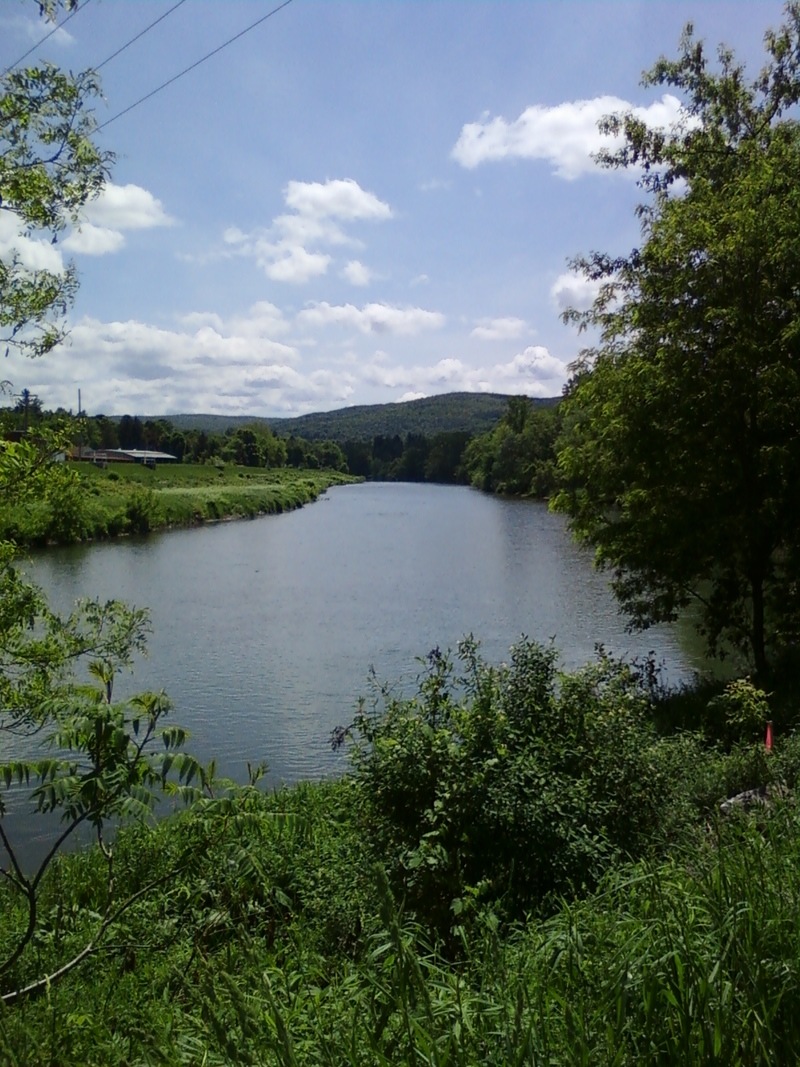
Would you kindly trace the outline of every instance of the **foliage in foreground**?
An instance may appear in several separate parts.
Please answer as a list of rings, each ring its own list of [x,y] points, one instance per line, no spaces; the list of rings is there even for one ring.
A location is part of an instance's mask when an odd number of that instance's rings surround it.
[[[456,929],[456,942],[445,951],[421,921],[408,916],[359,836],[356,792],[346,780],[265,797],[250,786],[214,809],[213,802],[151,828],[122,833],[117,844],[118,876],[127,895],[184,856],[191,860],[155,894],[135,901],[113,935],[82,969],[40,996],[0,1011],[0,1053],[7,1064],[262,1064],[343,1065],[672,1064],[750,1065],[794,1062],[800,1049],[800,1019],[794,1009],[800,992],[800,822],[794,806],[778,806],[709,827],[664,860],[621,864],[606,874],[595,893],[555,904],[549,918],[508,928],[487,908]],[[42,965],[58,949],[80,938],[103,901],[103,863],[95,851],[61,860],[48,879],[44,929],[36,947]],[[4,938],[22,918],[3,903],[0,926]]]
[[[429,655],[417,695],[405,700],[378,688],[372,709],[362,706],[351,727],[337,739],[351,738],[354,779],[361,790],[360,829],[383,861],[393,886],[415,915],[439,936],[448,939],[453,926],[486,903],[505,918],[520,919],[532,912],[545,913],[560,896],[574,897],[593,889],[608,870],[629,859],[663,855],[695,830],[725,796],[787,778],[794,784],[793,766],[768,757],[761,740],[769,713],[766,697],[745,680],[734,682],[712,699],[708,723],[715,723],[716,737],[686,731],[659,736],[654,720],[668,720],[682,700],[653,693],[654,675],[611,659],[601,649],[595,662],[570,675],[558,671],[556,650],[523,639],[512,648],[509,663],[497,666],[484,662],[473,639],[464,640],[459,649],[460,670],[436,648]]]

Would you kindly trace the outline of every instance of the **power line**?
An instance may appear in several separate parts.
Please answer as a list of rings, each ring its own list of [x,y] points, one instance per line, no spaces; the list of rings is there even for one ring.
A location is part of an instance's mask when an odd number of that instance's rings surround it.
[[[44,43],[90,2],[92,0],[85,0],[80,8],[76,5],[66,17],[14,62],[4,69],[0,77],[3,77],[22,62]]]
[[[158,24],[183,4],[187,0],[179,0],[173,6],[114,52],[93,69],[97,71],[100,70],[123,52],[131,45],[137,41]]]
[[[142,97],[98,126],[95,131],[98,132],[160,92],[245,35],[289,5],[294,0],[286,0],[238,33]]]

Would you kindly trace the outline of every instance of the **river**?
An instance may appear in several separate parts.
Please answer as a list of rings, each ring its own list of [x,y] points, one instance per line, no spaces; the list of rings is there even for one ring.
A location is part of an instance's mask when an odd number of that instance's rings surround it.
[[[247,762],[267,762],[272,784],[341,772],[346,758],[330,750],[332,728],[350,721],[359,696],[369,693],[368,672],[407,691],[420,669],[419,659],[433,647],[452,648],[465,633],[475,634],[489,660],[500,661],[520,634],[557,644],[565,667],[575,667],[592,658],[597,641],[624,657],[645,656],[652,648],[665,663],[669,681],[680,682],[701,666],[667,626],[639,635],[627,635],[604,576],[592,569],[591,555],[572,541],[561,518],[539,503],[496,498],[464,487],[370,483],[330,489],[317,503],[284,515],[156,534],[149,537],[47,550],[33,557],[28,570],[62,610],[79,597],[119,598],[151,610],[153,629],[149,656],[118,683],[117,694],[164,687],[174,700],[173,718],[191,731],[191,750],[203,761],[215,758],[220,773],[242,780]]]

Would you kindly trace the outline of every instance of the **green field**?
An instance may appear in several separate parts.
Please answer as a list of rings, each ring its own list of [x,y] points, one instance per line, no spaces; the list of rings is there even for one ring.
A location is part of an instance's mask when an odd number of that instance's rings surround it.
[[[33,500],[0,510],[0,536],[27,546],[105,538],[176,526],[188,526],[206,522],[283,512],[313,501],[329,487],[356,480],[331,470],[313,470],[249,468],[230,465],[163,465],[151,470],[138,464],[115,464],[102,469],[87,463],[70,464],[51,485],[46,499]]]

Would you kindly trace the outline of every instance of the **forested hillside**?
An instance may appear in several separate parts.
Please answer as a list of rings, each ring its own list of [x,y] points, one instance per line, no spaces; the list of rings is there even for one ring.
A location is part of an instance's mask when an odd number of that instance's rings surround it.
[[[457,392],[398,403],[353,406],[333,411],[310,414],[291,418],[271,418],[264,420],[273,432],[280,435],[294,435],[313,440],[325,439],[340,442],[351,440],[370,440],[376,436],[405,437],[409,434],[430,437],[440,433],[482,433],[492,428],[506,411],[509,397],[503,394]],[[172,425],[181,430],[195,429],[221,433],[229,429],[262,421],[249,416],[230,416],[203,414],[177,414],[168,416]],[[557,398],[531,401],[535,405],[552,405]]]

